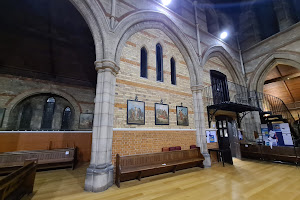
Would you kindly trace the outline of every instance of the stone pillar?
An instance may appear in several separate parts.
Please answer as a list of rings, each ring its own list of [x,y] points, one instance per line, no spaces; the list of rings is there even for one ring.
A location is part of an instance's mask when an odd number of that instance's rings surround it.
[[[114,61],[106,60],[96,61],[95,64],[98,75],[97,78],[97,82],[95,102],[94,119],[93,126],[92,143],[91,160],[90,165],[87,170],[86,178],[85,183],[85,190],[92,192],[99,192],[103,191],[107,189],[113,185],[113,171],[114,173],[112,162],[112,149],[113,127],[114,105],[115,88],[116,78],[119,68]]]
[[[207,149],[206,135],[205,130],[205,123],[204,108],[203,97],[202,99],[203,86],[198,85],[196,86],[192,86],[193,99],[194,107],[194,114],[195,122],[196,134],[197,146],[200,147],[201,151],[201,152],[205,158],[204,165],[206,167],[210,167],[211,165],[211,161],[210,156]]]
[[[276,14],[279,26],[280,31],[282,31],[286,29],[292,25],[296,23],[296,21],[292,14],[291,10],[291,6],[287,0],[273,0],[274,10]]]

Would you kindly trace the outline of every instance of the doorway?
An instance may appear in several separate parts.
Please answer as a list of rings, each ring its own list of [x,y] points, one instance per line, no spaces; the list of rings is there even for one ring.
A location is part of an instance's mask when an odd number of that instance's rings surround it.
[[[233,164],[232,157],[241,158],[240,147],[238,135],[237,125],[236,121],[231,118],[232,117],[224,116],[216,116],[217,133],[218,137],[219,149],[224,151],[224,156],[223,154],[224,162],[226,163]]]
[[[218,71],[212,70],[210,70],[211,81],[212,89],[213,100],[214,104],[221,104],[219,103],[230,101],[229,94],[228,86],[227,81],[227,76],[222,73]]]

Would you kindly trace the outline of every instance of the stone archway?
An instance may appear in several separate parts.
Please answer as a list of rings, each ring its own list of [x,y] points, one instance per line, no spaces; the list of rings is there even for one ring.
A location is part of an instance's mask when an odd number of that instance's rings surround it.
[[[76,100],[73,96],[63,91],[57,89],[51,88],[42,88],[40,89],[36,89],[24,92],[15,97],[9,102],[8,103],[6,107],[7,110],[3,121],[3,126],[6,127],[8,123],[10,115],[14,108],[22,101],[31,96],[33,96],[39,94],[52,94],[63,97],[65,99],[73,106],[75,112],[74,119],[74,124],[78,124],[79,122],[79,116],[82,110],[79,103]]]
[[[80,13],[86,22],[93,36],[95,46],[96,56],[96,60],[101,60],[105,57],[104,44],[103,40],[104,41],[106,37],[106,34],[109,30],[109,26],[106,20],[105,19],[105,15],[102,9],[99,9],[99,7],[96,2],[97,1],[74,0],[69,0]]]
[[[123,20],[122,24],[116,27],[116,33],[120,33],[120,39],[117,45],[115,59],[118,66],[120,61],[123,46],[124,47],[126,42],[131,36],[140,31],[147,29],[157,29],[161,31],[167,35],[173,42],[179,50],[183,57],[187,65],[189,73],[190,79],[191,89],[193,94],[194,110],[195,114],[194,116],[195,126],[196,130],[197,144],[201,149],[202,154],[205,156],[205,160],[204,165],[210,168],[211,164],[210,157],[207,151],[204,120],[204,110],[202,96],[203,84],[202,77],[202,73],[203,69],[200,64],[198,55],[188,39],[181,29],[170,19],[165,15],[161,13],[157,12],[149,11],[141,12],[135,13],[129,16]],[[154,21],[153,19],[157,19]]]
[[[200,73],[201,74],[200,62],[197,55],[195,50],[192,45],[183,32],[183,31],[178,28],[174,22],[165,15],[161,13],[152,11],[145,11],[143,12],[139,12],[132,14],[127,17],[116,27],[115,31],[119,35],[120,39],[117,44],[116,49],[115,60],[118,66],[119,64],[122,50],[127,40],[134,34],[142,30],[147,29],[158,29],[164,32],[174,43],[176,45],[183,56],[187,64],[191,81],[191,86],[196,85],[202,84]],[[153,19],[157,19],[154,21]]]
[[[107,41],[104,41],[105,50],[104,59],[99,60],[95,63],[98,74],[95,104],[95,110],[93,130],[93,139],[91,163],[88,169],[85,184],[85,189],[89,191],[96,192],[104,191],[113,184],[113,179],[112,150],[113,127],[114,107],[115,90],[116,82],[116,75],[120,70],[119,66],[122,49],[130,36],[139,31],[147,28],[154,29],[159,29],[165,33],[177,46],[187,64],[191,81],[195,111],[194,109],[197,134],[197,143],[201,148],[202,152],[206,158],[207,166],[210,166],[210,158],[207,152],[204,124],[204,115],[202,99],[202,88],[201,69],[199,59],[194,48],[183,32],[177,27],[175,23],[162,13],[150,11],[142,11],[132,14],[123,19],[116,27],[111,34],[107,35]]]
[[[215,46],[211,47],[204,53],[203,58],[201,62],[201,66],[204,67],[206,63],[210,58],[215,57],[219,58],[223,63],[226,67],[230,73],[232,77],[234,82],[241,85],[245,86],[245,80],[241,74],[242,74],[240,70],[238,70],[238,66],[237,64],[227,51],[222,47],[220,46]]]
[[[250,90],[257,90],[258,92],[262,92],[263,90],[264,82],[266,78],[268,73],[276,66],[280,64],[284,65],[288,65],[296,68],[300,70],[300,62],[299,53],[295,52],[276,52],[272,54],[270,54],[263,59],[258,65],[255,71],[255,72],[250,78],[249,82],[249,86]]]

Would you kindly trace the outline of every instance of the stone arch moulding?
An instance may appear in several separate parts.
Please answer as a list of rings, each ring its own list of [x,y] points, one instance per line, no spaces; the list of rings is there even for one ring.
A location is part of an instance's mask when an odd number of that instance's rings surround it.
[[[264,82],[269,72],[276,66],[280,64],[287,65],[294,67],[300,70],[300,56],[298,52],[292,52],[288,51],[290,52],[277,52],[267,55],[258,65],[254,72],[249,81],[249,86],[250,90],[257,90],[258,92],[262,92],[263,88]]]
[[[207,62],[210,58],[215,57],[219,58],[227,68],[229,71],[235,83],[245,86],[246,86],[245,80],[241,74],[242,74],[240,70],[238,70],[238,67],[235,61],[234,60],[226,50],[221,46],[214,46],[209,48],[208,48],[204,54],[202,59],[201,66],[204,67]]]
[[[131,36],[140,31],[147,29],[158,29],[164,32],[174,43],[177,47],[181,53],[187,65],[189,72],[191,85],[198,85],[202,83],[201,80],[200,71],[199,73],[200,63],[198,57],[195,50],[190,42],[182,31],[178,28],[174,22],[165,15],[163,13],[151,11],[142,11],[130,15],[121,21],[115,29],[114,32],[119,34],[120,39],[117,44],[116,49],[115,60],[118,65],[120,64],[121,53],[126,42]]]
[[[80,13],[86,22],[92,34],[94,41],[96,56],[96,60],[102,60],[105,56],[104,45],[103,45],[106,38],[106,37],[105,33],[109,32],[109,27],[108,22],[103,11],[100,7],[101,6],[97,5],[96,1],[78,0],[69,0]]]
[[[78,123],[79,119],[79,116],[82,110],[80,105],[73,96],[70,95],[63,91],[56,89],[50,88],[42,88],[40,89],[36,89],[25,92],[18,95],[11,100],[6,106],[6,110],[3,122],[3,127],[6,127],[8,123],[10,113],[14,108],[17,105],[23,100],[31,96],[39,94],[52,94],[60,96],[64,98],[68,101],[70,102],[74,109],[75,110],[74,123]]]

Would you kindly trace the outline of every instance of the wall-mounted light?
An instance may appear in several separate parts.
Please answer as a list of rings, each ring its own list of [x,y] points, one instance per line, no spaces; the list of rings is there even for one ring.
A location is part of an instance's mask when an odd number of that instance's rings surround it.
[[[161,0],[162,4],[166,6],[170,4],[172,0]]]
[[[226,39],[228,37],[228,33],[225,31],[221,33],[220,36],[221,39]]]

